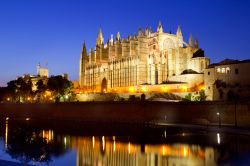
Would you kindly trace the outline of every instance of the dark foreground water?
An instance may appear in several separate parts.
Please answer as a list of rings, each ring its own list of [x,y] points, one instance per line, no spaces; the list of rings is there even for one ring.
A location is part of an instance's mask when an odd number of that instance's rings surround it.
[[[237,135],[217,132],[199,131],[185,128],[170,127],[166,128],[160,127],[144,127],[136,125],[120,124],[94,124],[68,121],[54,122],[37,121],[25,120],[21,121],[19,120],[5,119],[0,121],[0,166],[11,165],[9,166],[27,165],[74,166],[103,166],[101,165],[110,166],[128,165],[133,166],[191,166],[238,165],[250,165],[250,136],[246,135]]]

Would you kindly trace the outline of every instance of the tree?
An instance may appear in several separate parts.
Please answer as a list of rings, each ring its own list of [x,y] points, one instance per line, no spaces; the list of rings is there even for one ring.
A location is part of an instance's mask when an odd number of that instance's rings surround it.
[[[37,89],[35,93],[37,93],[35,94],[37,95],[39,102],[41,98],[45,92],[47,88],[47,85],[44,84],[42,80],[38,80],[36,84]]]
[[[53,94],[55,96],[58,98],[63,97],[65,95],[71,95],[73,87],[73,85],[70,81],[63,77],[59,75],[60,76],[54,76],[50,77],[47,84],[48,88]]]
[[[10,101],[11,94],[7,87],[0,87],[0,102],[5,101],[8,97]]]
[[[205,101],[206,99],[205,91],[203,90],[199,91],[199,92],[198,96],[196,96],[194,97],[194,101]]]
[[[58,156],[63,155],[66,151],[67,153],[68,147],[65,147],[62,141],[56,139],[49,142],[44,138],[43,138],[41,134],[41,130],[37,129],[35,129],[32,127],[28,125],[23,124],[19,124],[19,126],[15,126],[15,128],[9,130],[8,145],[6,151],[11,157],[20,161],[25,165],[32,161],[32,162],[47,163],[47,164],[51,161],[53,156]]]
[[[30,78],[27,79],[27,80],[23,78],[22,79],[21,77],[17,79],[16,82],[17,89],[16,92],[19,98],[19,101],[26,101],[27,98],[31,96],[33,96],[32,87],[32,83]]]
[[[30,78],[26,79],[20,77],[16,80],[13,80],[7,83],[7,88],[13,99],[13,101],[19,101],[17,102],[26,101],[27,97],[31,97],[33,96],[32,87],[32,83]]]
[[[192,99],[192,95],[193,94],[189,93],[184,97],[184,101],[191,101]]]
[[[17,91],[18,87],[17,88],[16,80],[11,80],[13,81],[9,81],[7,84],[7,88],[9,92],[13,102],[17,101],[18,99]]]

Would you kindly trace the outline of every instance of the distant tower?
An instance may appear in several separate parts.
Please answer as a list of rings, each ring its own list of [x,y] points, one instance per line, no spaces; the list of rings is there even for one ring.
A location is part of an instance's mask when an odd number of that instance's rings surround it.
[[[40,63],[38,63],[37,68],[37,75],[41,77],[49,77],[49,71],[48,66],[46,63],[46,67],[41,67]]]
[[[100,45],[104,44],[104,40],[102,32],[102,31],[100,28],[98,35],[98,36],[96,40],[96,45],[98,46],[102,46]]]
[[[88,60],[88,58],[86,48],[85,41],[84,41],[81,54],[80,58],[80,62],[79,77],[79,83],[81,88],[84,87],[85,83],[85,70],[86,64]]]
[[[194,46],[195,48],[199,48],[198,39],[197,37],[194,41]]]
[[[149,36],[149,30],[147,26],[145,30],[145,35],[148,36]]]
[[[163,28],[161,22],[159,22],[157,29],[158,34],[159,33],[163,33]]]
[[[193,39],[192,34],[190,34],[189,41],[189,46],[193,47]]]
[[[40,66],[41,68],[40,63],[38,63],[37,68],[37,75],[40,75]]]
[[[178,39],[178,43],[179,47],[183,47],[183,38],[180,26],[179,25],[176,33],[176,35]]]

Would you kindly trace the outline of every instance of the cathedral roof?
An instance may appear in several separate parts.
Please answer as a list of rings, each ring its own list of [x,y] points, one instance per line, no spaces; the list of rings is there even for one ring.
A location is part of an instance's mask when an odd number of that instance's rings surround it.
[[[204,50],[200,49],[199,49],[194,53],[192,58],[203,57],[205,57],[204,52]]]
[[[226,59],[222,60],[222,61],[218,63],[214,63],[209,65],[209,68],[212,68],[216,66],[226,65],[235,64],[246,63],[250,63],[250,59],[242,60],[227,59]]]

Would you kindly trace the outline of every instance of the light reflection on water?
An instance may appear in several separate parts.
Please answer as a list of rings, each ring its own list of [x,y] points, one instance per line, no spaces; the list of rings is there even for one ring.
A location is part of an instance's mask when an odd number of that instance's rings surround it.
[[[109,137],[108,138],[104,137],[95,139],[95,144],[93,144],[93,139],[90,137],[71,137],[71,147],[77,151],[77,166],[92,165],[104,165],[108,166],[117,165],[129,165],[133,166],[140,165],[158,166],[171,165],[207,165],[211,166],[216,165],[215,160],[215,151],[212,147],[207,147],[203,148],[197,145],[179,144],[160,144],[154,145],[148,144],[142,145],[134,143],[126,142],[119,142]],[[107,140],[104,143],[103,140]]]
[[[171,133],[165,128],[161,130],[161,134],[149,136],[152,133],[148,133],[142,136],[138,141],[137,136],[116,136],[98,135],[82,136],[59,133],[52,129],[37,129],[28,123],[22,126],[12,126],[8,119],[6,119],[4,129],[1,129],[1,136],[4,141],[4,152],[13,158],[12,161],[35,165],[61,165],[72,165],[72,163],[68,162],[73,160],[76,166],[92,165],[109,166],[129,165],[132,166],[166,166],[164,165],[173,166],[181,165],[190,166],[196,165],[203,166],[214,166],[227,161],[232,156],[226,151],[238,150],[240,151],[241,146],[245,146],[246,151],[249,151],[249,144],[245,144],[244,141],[249,142],[249,137],[247,137],[241,141],[241,137],[237,137],[233,136],[232,138],[228,136],[228,140],[224,139],[226,134],[216,133],[210,133],[201,137],[195,138],[195,133],[189,132],[178,132],[174,134]],[[196,144],[194,140],[200,141],[199,138],[207,138],[204,144]],[[230,144],[231,140],[235,141],[235,147],[226,147]],[[10,160],[10,157],[0,157],[1,160]],[[147,137],[153,138],[153,142],[148,141]],[[71,155],[74,150],[75,155]],[[225,156],[230,156],[225,160]],[[63,158],[65,162],[61,162]],[[174,139],[168,139],[172,137]]]

